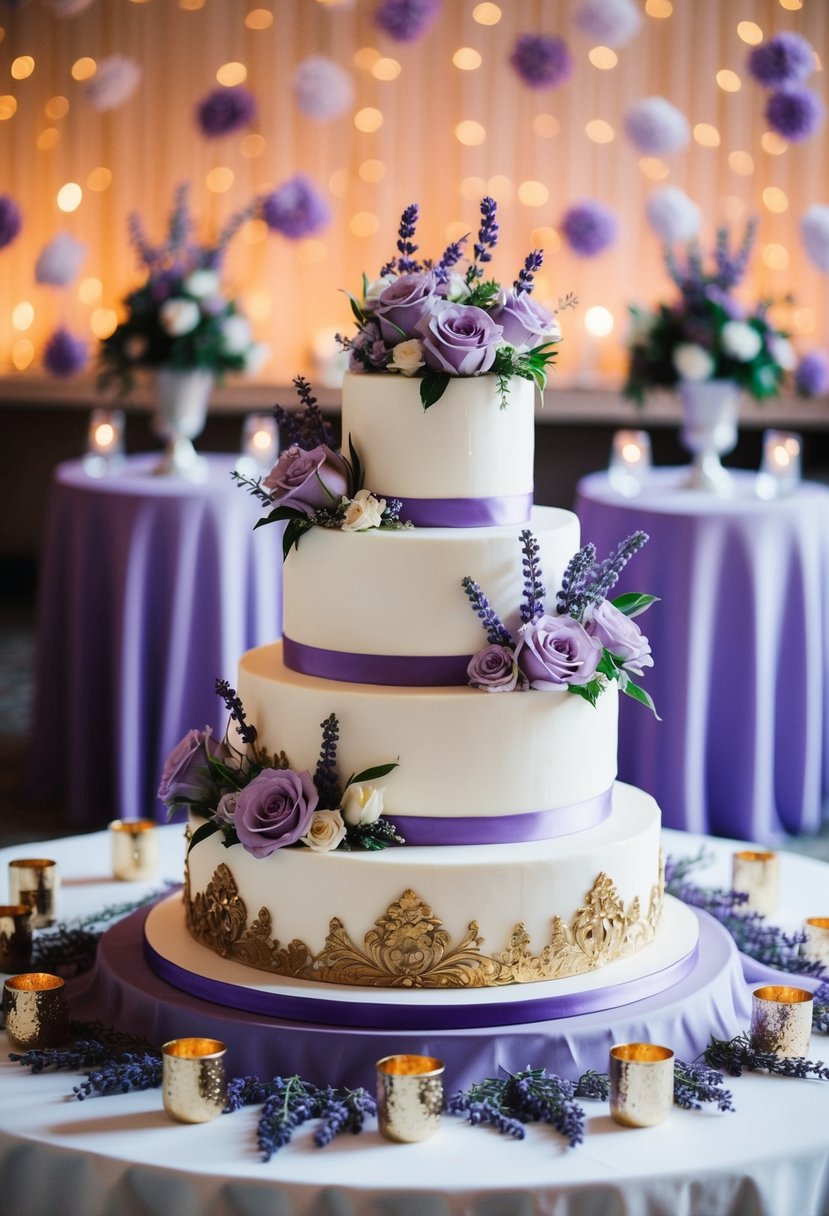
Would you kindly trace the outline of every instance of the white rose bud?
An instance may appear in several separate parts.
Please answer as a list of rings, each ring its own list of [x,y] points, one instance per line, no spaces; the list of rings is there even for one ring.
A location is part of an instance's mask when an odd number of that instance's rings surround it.
[[[406,376],[412,376],[424,365],[423,350],[423,343],[418,339],[410,339],[399,343],[393,347],[391,360],[387,367],[389,371],[399,371]]]
[[[797,357],[795,349],[790,340],[780,335],[775,335],[769,342],[772,356],[783,371],[793,371],[797,363]]]
[[[381,292],[394,281],[395,276],[387,275],[379,278],[370,283],[366,289],[363,303],[365,307],[370,307],[376,304]]]
[[[198,299],[210,297],[218,293],[220,286],[220,277],[216,270],[209,269],[200,269],[194,271],[184,279],[183,284],[184,290],[191,296]]]
[[[464,276],[457,273],[450,273],[448,277],[446,289],[446,299],[454,303],[462,302],[468,298],[471,294],[471,290],[465,280]]]
[[[360,489],[352,500],[344,500],[347,504],[341,527],[343,531],[360,531],[380,526],[386,505],[386,499],[379,499],[366,489]]]
[[[199,306],[192,300],[174,297],[163,302],[159,310],[159,320],[162,327],[170,336],[183,336],[193,331],[199,324],[201,317]]]
[[[341,812],[346,824],[350,826],[368,825],[377,821],[383,813],[384,793],[386,787],[375,787],[371,785],[356,785],[352,784],[347,787],[343,796]]]
[[[313,814],[307,833],[301,839],[302,843],[313,850],[319,852],[327,852],[336,849],[346,835],[346,825],[338,810],[317,810]]]
[[[710,378],[714,369],[714,362],[709,352],[697,344],[685,343],[677,346],[673,353],[672,359],[674,367],[681,379],[692,381],[703,381]]]
[[[729,321],[723,327],[721,334],[721,340],[723,349],[727,354],[741,362],[751,362],[760,352],[762,345],[762,339],[758,331],[743,321]]]

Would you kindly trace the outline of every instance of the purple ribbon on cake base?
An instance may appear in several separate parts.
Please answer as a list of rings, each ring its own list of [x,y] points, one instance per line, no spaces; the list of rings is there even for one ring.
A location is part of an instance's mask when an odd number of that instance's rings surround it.
[[[525,523],[529,522],[533,500],[533,489],[526,493],[478,498],[432,498],[424,499],[374,492],[379,497],[401,501],[400,520],[421,527],[473,528]]]
[[[596,826],[610,815],[612,808],[612,787],[601,794],[578,803],[565,805],[552,810],[493,817],[430,817],[392,815],[394,826],[409,846],[485,845],[519,843],[527,841],[552,839]]]
[[[341,682],[407,687],[464,686],[468,684],[467,668],[472,655],[422,656],[380,655],[345,652],[321,648],[298,642],[286,636],[283,639],[283,658],[287,668],[303,674]]]

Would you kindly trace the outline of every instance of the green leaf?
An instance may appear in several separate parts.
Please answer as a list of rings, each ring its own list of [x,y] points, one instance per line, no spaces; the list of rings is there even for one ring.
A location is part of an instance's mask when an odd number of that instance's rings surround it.
[[[299,517],[292,519],[287,523],[283,536],[283,560],[287,557],[291,550],[294,546],[298,547],[299,541],[302,535],[312,526],[304,514],[299,513]]]
[[[662,721],[656,711],[653,700],[647,692],[628,678],[626,684],[622,687],[622,691],[633,699],[644,705],[652,711],[657,721]]]
[[[449,384],[450,378],[448,374],[440,372],[429,372],[420,381],[420,396],[424,411],[436,403],[444,393]]]
[[[582,697],[595,707],[599,696],[603,688],[601,681],[595,679],[586,684],[580,685],[569,684],[568,687],[569,692]]]
[[[399,765],[398,761],[389,763],[369,768],[351,776],[346,783],[346,788],[355,783],[369,782],[382,777],[386,775]]]
[[[361,461],[352,441],[351,435],[349,432],[348,441],[348,445],[350,457],[350,463],[349,465],[351,476],[350,475],[349,496],[353,498],[357,492],[363,485],[363,469]]]
[[[609,650],[603,648],[602,656],[597,665],[597,671],[612,679],[617,679],[620,673],[620,664]]]
[[[653,603],[659,600],[657,596],[630,592],[611,599],[611,603],[625,615],[632,618],[642,613]]]
[[[346,294],[350,302],[351,310],[358,324],[362,325],[366,319],[366,315],[357,299],[349,292],[345,290],[344,294]]]
[[[212,820],[200,826],[193,834],[188,845],[188,854],[195,845],[208,838],[220,830],[219,824]]]
[[[307,516],[304,512],[296,508],[292,508],[287,506],[277,506],[267,515],[259,519],[254,526],[254,529],[264,526],[271,523],[289,520],[306,520]]]

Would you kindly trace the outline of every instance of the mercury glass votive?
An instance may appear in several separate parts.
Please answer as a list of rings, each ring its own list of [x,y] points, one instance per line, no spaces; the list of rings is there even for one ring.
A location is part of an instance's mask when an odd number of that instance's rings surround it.
[[[30,965],[32,952],[31,907],[27,904],[14,904],[12,905],[0,905],[0,971],[11,974],[23,971]]]
[[[769,499],[793,493],[801,481],[802,449],[803,445],[802,436],[796,433],[777,430],[766,430],[763,434],[763,453],[756,485],[757,495],[762,498]]]
[[[751,1045],[755,1050],[772,1054],[782,1058],[808,1057],[812,1026],[813,996],[810,991],[789,986],[768,985],[755,989],[752,994],[752,1010],[749,1036]]]
[[[829,969],[829,917],[809,917],[804,922],[804,928],[807,938],[806,942],[801,946],[801,953],[811,960],[824,963]]]
[[[746,903],[740,906],[745,910],[759,913],[766,917],[774,914],[778,908],[780,869],[779,857],[775,852],[764,850],[742,850],[735,853],[732,860],[732,890],[744,893],[748,896]]]
[[[59,888],[59,873],[57,864],[54,860],[42,858],[23,858],[10,861],[8,870],[9,884],[9,904],[27,904],[32,910],[32,928],[39,928],[53,924],[57,918],[57,899]]]
[[[113,872],[115,879],[126,881],[138,881],[150,879],[156,876],[160,867],[160,852],[158,828],[155,821],[146,819],[116,820],[109,823]]]
[[[63,979],[52,974],[34,972],[11,977],[4,982],[3,1007],[7,1037],[13,1049],[22,1051],[58,1047],[69,1037],[69,1012]]]
[[[651,442],[647,432],[639,430],[620,430],[614,433],[608,472],[608,477],[611,487],[623,496],[634,497],[640,492],[643,484],[651,468]]]
[[[174,1120],[185,1123],[201,1123],[210,1121],[222,1112],[226,1098],[225,1061],[226,1045],[218,1040],[200,1037],[186,1037],[166,1042],[162,1049],[162,1093],[164,1110]]]
[[[612,1046],[609,1056],[610,1113],[615,1122],[627,1127],[641,1128],[654,1126],[664,1121],[670,1112],[674,1096],[674,1052],[666,1047],[648,1043],[628,1043]]]
[[[408,1055],[394,1055],[382,1059],[376,1063],[377,1089],[377,1109],[379,1130],[384,1137],[395,1142],[414,1143],[430,1137],[438,1128],[443,1107],[443,1081],[444,1065],[442,1061],[430,1056]]]

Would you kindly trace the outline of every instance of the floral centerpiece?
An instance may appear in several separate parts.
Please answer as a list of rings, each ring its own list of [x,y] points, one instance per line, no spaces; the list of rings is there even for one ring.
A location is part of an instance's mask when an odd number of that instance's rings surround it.
[[[502,404],[506,404],[509,378],[517,376],[532,380],[542,392],[561,334],[556,316],[533,299],[534,276],[544,260],[541,249],[530,252],[512,284],[506,288],[487,274],[498,239],[497,204],[487,196],[480,203],[481,220],[471,256],[464,265],[464,249],[469,236],[449,245],[437,261],[417,258],[418,247],[414,242],[419,207],[413,204],[404,210],[398,231],[397,254],[384,264],[375,280],[364,277],[360,297],[349,295],[358,331],[353,337],[337,336],[341,347],[349,353],[349,369],[358,372],[390,372],[419,377],[421,402],[427,409],[440,399],[452,378],[492,374],[498,378]],[[575,297],[570,296],[559,302],[559,310],[574,305]]]
[[[226,681],[218,680],[215,686],[229,713],[228,727],[221,741],[214,739],[210,729],[189,731],[166,758],[157,796],[172,813],[184,809],[193,811],[206,821],[192,834],[189,847],[220,831],[226,848],[239,843],[256,857],[264,857],[286,846],[306,847],[318,852],[356,849],[379,850],[404,841],[383,814],[384,788],[373,784],[398,766],[396,762],[383,764],[353,775],[342,785],[336,767],[339,726],[333,713],[321,724],[322,740],[315,772],[292,769],[284,753],[269,754],[257,744],[257,729],[247,718],[239,697]],[[232,721],[242,746],[234,746],[229,735]]]

